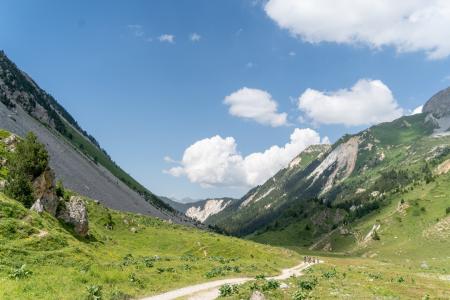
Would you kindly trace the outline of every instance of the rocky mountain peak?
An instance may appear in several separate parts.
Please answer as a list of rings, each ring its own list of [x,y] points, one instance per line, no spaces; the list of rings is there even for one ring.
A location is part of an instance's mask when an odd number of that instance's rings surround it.
[[[431,113],[435,118],[439,118],[450,115],[450,87],[448,88],[443,90],[434,95],[431,99],[427,101],[423,108],[423,112],[429,114]]]

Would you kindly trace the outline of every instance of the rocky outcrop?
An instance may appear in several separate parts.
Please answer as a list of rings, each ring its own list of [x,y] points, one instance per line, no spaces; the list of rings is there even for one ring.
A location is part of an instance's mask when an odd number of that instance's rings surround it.
[[[56,195],[55,180],[54,172],[48,168],[39,176],[33,181],[34,196],[36,200],[31,209],[39,213],[46,212],[56,217],[64,222],[73,226],[76,233],[81,236],[86,236],[89,230],[88,215],[85,203],[81,197],[77,196],[72,196],[68,202],[65,202],[64,199],[60,198]]]
[[[3,140],[4,145],[5,144],[7,151],[14,152],[16,148],[17,144],[19,141],[18,135],[12,134],[11,135]]]
[[[216,214],[220,212],[226,208],[233,200],[221,199],[210,199],[198,206],[193,206],[188,209],[185,214],[187,216],[197,220],[203,222],[211,216]]]
[[[435,95],[424,105],[423,110],[424,113],[431,114],[436,118],[439,118],[450,115],[450,87],[446,89],[441,91]]]
[[[56,215],[56,211],[58,206],[59,200],[56,194],[55,187],[55,177],[54,173],[51,169],[47,169],[33,181],[34,196],[37,202],[31,208],[39,212],[43,212],[39,210],[45,211],[54,216]]]
[[[74,227],[74,231],[79,235],[83,237],[87,235],[89,230],[88,214],[87,209],[85,203],[81,197],[77,196],[72,196],[68,202],[62,202],[60,209],[58,213],[57,218]]]
[[[359,137],[356,136],[349,139],[348,141],[337,146],[325,159],[307,178],[314,178],[314,182],[327,170],[334,168],[332,172],[329,176],[327,181],[322,191],[323,194],[328,191],[337,183],[346,179],[353,171],[356,163],[358,152],[359,141]]]

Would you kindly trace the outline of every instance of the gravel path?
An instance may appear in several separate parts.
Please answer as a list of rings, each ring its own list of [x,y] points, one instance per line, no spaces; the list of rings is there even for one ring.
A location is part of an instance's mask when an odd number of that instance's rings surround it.
[[[169,300],[176,299],[182,297],[188,297],[189,300],[211,300],[215,299],[219,297],[219,289],[222,285],[227,284],[233,285],[234,284],[242,284],[255,279],[248,277],[241,278],[235,278],[219,280],[205,283],[201,284],[193,285],[183,288],[175,290],[162,294],[155,296],[144,298],[140,300]],[[298,276],[302,275],[302,271],[314,264],[302,263],[294,267],[287,269],[283,269],[280,275],[273,277],[267,278],[270,279],[279,280],[283,280],[287,279],[292,276]]]

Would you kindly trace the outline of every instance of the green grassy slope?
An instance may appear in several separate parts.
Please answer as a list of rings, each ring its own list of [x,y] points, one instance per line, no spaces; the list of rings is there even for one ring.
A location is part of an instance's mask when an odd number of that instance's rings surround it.
[[[309,279],[318,279],[318,283],[309,296],[313,299],[332,299],[388,297],[396,299],[449,299],[450,295],[450,221],[450,173],[447,174],[435,177],[434,181],[413,186],[403,192],[392,194],[386,200],[389,204],[372,212],[350,224],[336,228],[328,235],[320,234],[314,235],[312,229],[305,229],[307,224],[312,224],[306,219],[299,220],[283,228],[269,230],[262,233],[248,236],[253,240],[274,245],[284,246],[302,253],[321,256],[326,263],[314,268],[307,278],[288,281],[290,287],[285,290],[275,290],[268,293],[275,299],[291,299],[292,295],[299,290],[298,283]],[[375,224],[381,225],[377,231],[378,240],[369,234]],[[333,271],[334,267],[337,271],[336,275],[330,278],[324,277],[324,273]],[[248,293],[244,287],[242,293],[229,298],[237,299]],[[332,252],[319,250],[327,244],[331,246]],[[317,250],[309,250],[309,246],[317,242]]]
[[[276,274],[279,269],[298,263],[299,256],[291,251],[219,235],[212,233],[171,224],[153,218],[113,211],[91,201],[87,200],[90,220],[90,238],[81,240],[73,235],[71,229],[64,226],[48,215],[39,215],[26,209],[18,202],[7,198],[0,192],[0,287],[0,299],[85,299],[96,287],[101,287],[103,299],[127,299],[126,295],[133,297],[153,294],[190,284],[219,278],[252,275],[263,273]],[[26,264],[25,270],[29,270],[32,274],[27,275],[19,268]],[[114,224],[112,231],[106,228],[105,224]]]

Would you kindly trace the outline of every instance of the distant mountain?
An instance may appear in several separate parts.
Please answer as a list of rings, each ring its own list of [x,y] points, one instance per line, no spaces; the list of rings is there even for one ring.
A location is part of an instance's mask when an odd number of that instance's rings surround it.
[[[315,228],[312,232],[299,231],[296,236],[309,236],[314,232],[311,242],[341,225],[350,223],[388,204],[389,195],[402,192],[418,184],[430,182],[445,171],[450,155],[450,89],[446,89],[433,97],[425,104],[423,114],[402,117],[394,121],[373,126],[357,134],[344,136],[332,146],[319,145],[308,148],[292,161],[290,165],[271,178],[264,184],[251,190],[246,196],[228,206],[222,211],[209,218],[208,222],[216,225],[232,234],[241,236],[255,233],[260,234],[272,230],[281,230],[299,222],[308,228]]]
[[[55,170],[57,178],[62,180],[67,187],[81,194],[101,201],[107,206],[118,210],[135,212],[155,216],[166,219],[179,219],[174,213],[173,209],[149,191],[119,167],[99,145],[95,138],[82,129],[73,117],[54,98],[39,87],[37,83],[10,61],[3,51],[0,51],[0,127],[22,136],[32,130],[46,146],[51,158],[50,165]]]
[[[218,198],[201,200],[194,202],[185,203],[181,203],[170,198],[161,196],[159,198],[179,212],[184,214],[188,217],[206,224],[209,224],[209,219],[213,216],[219,213],[236,201],[238,201],[237,199],[229,198]]]

